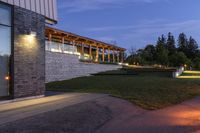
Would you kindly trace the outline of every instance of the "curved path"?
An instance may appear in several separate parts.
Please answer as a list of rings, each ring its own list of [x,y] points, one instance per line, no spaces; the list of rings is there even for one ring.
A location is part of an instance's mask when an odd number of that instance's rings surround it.
[[[0,104],[0,133],[22,133],[20,132],[32,133],[36,132],[39,133],[48,132],[53,133],[55,132],[84,133],[94,132],[99,133],[196,133],[200,132],[200,97],[183,103],[178,105],[155,111],[147,111],[140,108],[127,101],[101,94],[73,93],[66,93],[37,99],[22,101],[12,103]]]

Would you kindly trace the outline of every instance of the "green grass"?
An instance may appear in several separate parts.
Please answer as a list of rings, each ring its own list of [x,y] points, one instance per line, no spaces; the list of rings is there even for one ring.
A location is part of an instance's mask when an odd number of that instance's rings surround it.
[[[180,103],[184,101],[195,97],[200,96],[200,79],[174,79],[170,78],[171,72],[137,72],[137,75],[122,75],[117,73],[124,73],[124,71],[119,71],[115,71],[107,72],[104,76],[104,74],[88,77],[83,77],[65,81],[48,83],[46,86],[47,90],[53,91],[74,92],[78,92],[101,93],[105,93],[110,94],[113,96],[128,100],[133,103],[145,109],[152,110],[159,109],[176,104]],[[106,75],[109,73],[115,73],[111,75]]]

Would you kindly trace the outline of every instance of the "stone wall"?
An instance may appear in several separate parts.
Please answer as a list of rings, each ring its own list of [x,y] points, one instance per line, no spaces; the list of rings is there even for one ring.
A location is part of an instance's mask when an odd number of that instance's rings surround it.
[[[54,53],[47,51],[46,52],[46,74],[46,82],[59,81],[66,80],[78,77],[87,76],[88,76],[91,74],[97,73],[99,72],[111,70],[115,70],[121,68],[121,66],[115,65],[106,65],[100,64],[84,63],[79,61],[78,56],[74,55],[65,54],[59,53]]]
[[[28,10],[15,6],[14,7],[13,31],[14,39],[14,52],[13,50],[14,58],[13,62],[14,68],[14,76],[14,81],[13,85],[12,94],[13,98],[17,98],[26,97],[32,96],[43,95],[45,90],[45,17],[43,16]],[[36,32],[36,36],[30,36],[30,31],[32,31]]]

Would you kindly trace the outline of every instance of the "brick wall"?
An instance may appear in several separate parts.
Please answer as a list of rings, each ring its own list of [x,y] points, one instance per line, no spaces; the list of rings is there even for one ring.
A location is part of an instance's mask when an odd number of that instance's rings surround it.
[[[45,90],[45,37],[45,33],[44,35],[45,27],[45,17],[38,14],[28,10],[18,7],[15,6],[14,9],[14,26],[13,24],[14,30],[13,29],[14,35],[14,79],[13,98],[18,98],[32,96],[43,95]],[[30,30],[36,32],[38,36],[34,37],[27,36],[27,32],[30,31]]]
[[[121,68],[121,66],[115,65],[109,65],[85,63],[79,61],[78,56],[74,55],[65,54],[59,53],[54,53],[47,51],[46,52],[46,82],[59,81],[66,80],[78,77],[87,76],[88,76],[91,74],[97,73],[99,72],[111,70],[115,70],[119,68]]]

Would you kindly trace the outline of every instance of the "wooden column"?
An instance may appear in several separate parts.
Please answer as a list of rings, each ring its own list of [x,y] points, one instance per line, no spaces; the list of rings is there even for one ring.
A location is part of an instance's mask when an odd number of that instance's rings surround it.
[[[124,61],[124,53],[125,52],[121,51],[121,63],[125,62]]]
[[[51,34],[48,34],[48,39],[49,43],[48,43],[46,47],[45,45],[46,49],[46,50],[51,51],[51,48],[52,36]]]
[[[78,51],[75,51],[75,41],[72,41],[73,49],[73,54],[76,52]]]
[[[110,62],[110,48],[108,48],[108,62]]]
[[[97,45],[96,50],[96,57],[95,61],[98,62],[99,60],[99,49]]]
[[[63,52],[64,50],[63,49],[64,48],[65,38],[64,37],[62,37],[62,47],[61,46],[59,46],[59,49]],[[62,48],[63,47],[63,48]]]
[[[103,46],[102,51],[102,61],[105,62],[105,48]]]
[[[115,63],[115,50],[113,50],[113,63]]]
[[[90,45],[89,50],[89,54],[91,60],[92,58],[92,45]]]
[[[81,52],[81,56],[84,57],[84,44],[82,42],[81,46],[82,46]]]
[[[117,53],[117,60],[118,64],[120,61],[120,57],[118,56],[120,56],[120,52],[118,50]]]

